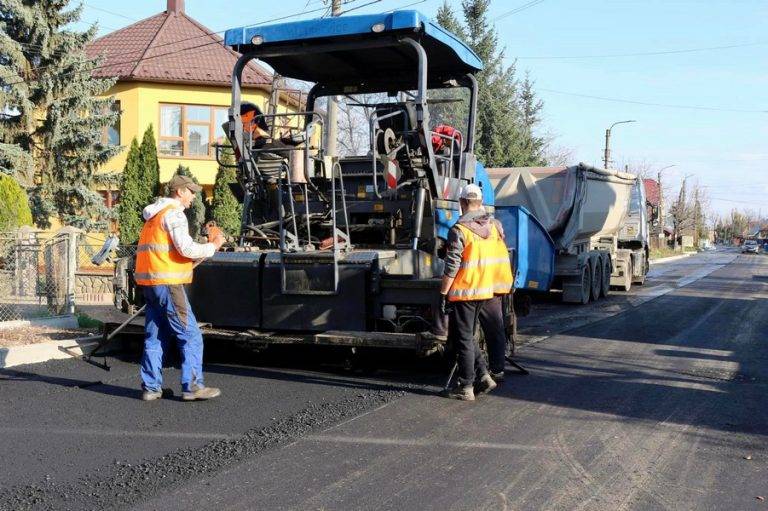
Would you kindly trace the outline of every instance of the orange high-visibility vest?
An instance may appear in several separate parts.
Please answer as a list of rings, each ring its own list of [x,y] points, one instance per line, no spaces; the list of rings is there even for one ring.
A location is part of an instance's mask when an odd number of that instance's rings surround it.
[[[163,226],[163,218],[174,206],[170,205],[146,222],[142,228],[137,249],[136,268],[134,275],[135,280],[138,285],[147,286],[185,284],[192,282],[193,268],[193,260],[183,256],[177,251],[169,234]]]
[[[463,236],[465,242],[461,265],[448,294],[448,301],[488,300],[495,295],[509,293],[513,284],[513,278],[508,250],[495,224],[491,225],[491,233],[489,237],[484,239],[473,232],[468,228],[460,224],[456,224]]]

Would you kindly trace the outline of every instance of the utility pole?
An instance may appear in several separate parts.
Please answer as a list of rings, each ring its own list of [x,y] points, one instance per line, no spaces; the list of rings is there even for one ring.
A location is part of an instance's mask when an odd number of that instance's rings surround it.
[[[613,127],[619,124],[630,123],[637,122],[634,120],[629,120],[625,121],[620,121],[613,124],[606,130],[605,135],[604,162],[604,168],[609,169],[610,160],[610,141],[611,131]]]
[[[328,97],[327,116],[326,145],[326,154],[333,157],[338,155],[337,145],[338,133],[338,104],[334,96]],[[342,0],[331,0],[331,15],[336,18],[342,14]]]

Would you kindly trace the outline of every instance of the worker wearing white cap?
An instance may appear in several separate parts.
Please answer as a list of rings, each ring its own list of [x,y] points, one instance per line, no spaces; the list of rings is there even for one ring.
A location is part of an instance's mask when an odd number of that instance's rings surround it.
[[[495,296],[510,293],[513,281],[508,251],[504,241],[502,226],[485,211],[482,204],[482,189],[474,183],[463,187],[460,195],[461,217],[449,232],[444,274],[441,285],[441,310],[450,313],[449,338],[457,352],[458,376],[457,385],[446,393],[447,397],[470,401],[475,400],[475,390],[481,393],[489,392],[497,386],[489,373],[483,356],[474,336],[480,313],[484,304]]]

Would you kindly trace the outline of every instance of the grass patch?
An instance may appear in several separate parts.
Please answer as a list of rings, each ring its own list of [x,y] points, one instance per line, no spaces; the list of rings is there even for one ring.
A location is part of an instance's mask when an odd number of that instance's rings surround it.
[[[82,313],[76,313],[77,320],[79,328],[90,329],[97,329],[102,328],[103,324],[102,322],[91,317],[86,314]]]
[[[649,256],[650,260],[660,259],[677,255],[681,254],[672,250],[668,248],[663,248],[661,249],[651,249],[649,252]]]

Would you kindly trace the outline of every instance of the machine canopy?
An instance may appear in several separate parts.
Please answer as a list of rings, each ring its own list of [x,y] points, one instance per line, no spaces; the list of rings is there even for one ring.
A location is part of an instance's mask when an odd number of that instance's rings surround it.
[[[483,64],[474,52],[458,38],[418,11],[411,9],[378,14],[334,17],[260,26],[248,26],[226,30],[225,44],[243,54],[254,53],[256,57],[269,65],[280,75],[323,85],[328,90],[351,93],[377,91],[411,90],[416,88],[418,76],[418,55],[414,48],[397,42],[400,38],[409,37],[419,42],[426,52],[428,84],[434,88],[443,87],[445,81],[460,79],[467,74],[482,70]]]

